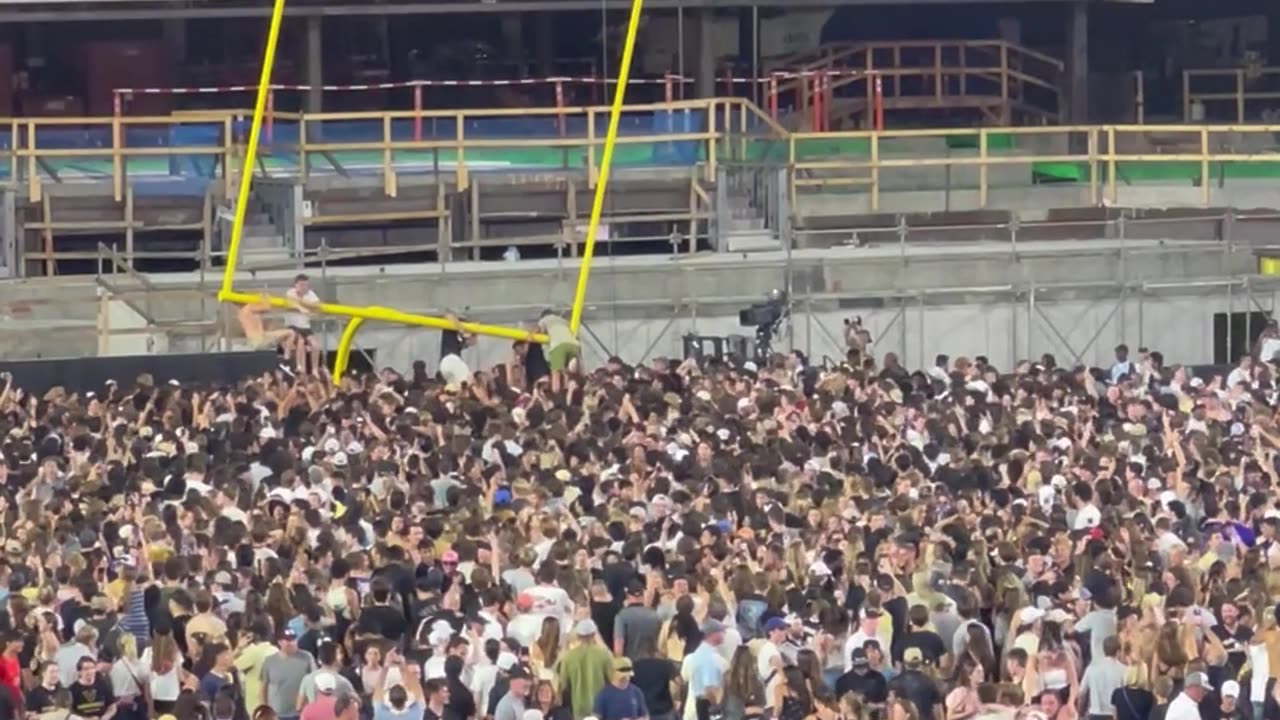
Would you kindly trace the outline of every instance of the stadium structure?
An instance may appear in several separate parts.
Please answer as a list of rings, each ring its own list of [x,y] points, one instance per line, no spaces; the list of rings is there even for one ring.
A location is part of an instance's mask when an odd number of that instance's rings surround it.
[[[1188,362],[1226,363],[1245,350],[1274,308],[1280,155],[1275,152],[1280,93],[1279,9],[1263,2],[1111,1],[815,0],[755,5],[739,0],[646,0],[626,93],[585,306],[583,336],[588,360],[679,355],[683,340],[742,334],[737,313],[779,287],[788,295],[786,342],[816,357],[841,355],[843,320],[861,315],[877,346],[919,366],[939,352],[985,354],[998,364],[1051,351],[1063,362],[1102,363],[1118,341],[1153,346]],[[243,349],[231,312],[217,301],[241,177],[253,173],[237,275],[241,291],[279,294],[300,269],[309,273],[322,298],[349,307],[394,307],[431,316],[450,309],[489,324],[520,324],[574,296],[630,3],[607,0],[346,3],[341,0],[289,0],[256,155],[246,163],[246,146],[271,4],[265,2],[109,0],[0,2],[0,98],[0,289],[1,356],[16,369],[32,358],[100,356],[105,374],[168,356],[175,374],[216,353]],[[372,325],[359,334],[357,364],[402,366],[435,353],[432,333]],[[475,366],[503,358],[508,343],[494,340],[475,347]],[[324,330],[325,346],[335,348],[342,327]]]

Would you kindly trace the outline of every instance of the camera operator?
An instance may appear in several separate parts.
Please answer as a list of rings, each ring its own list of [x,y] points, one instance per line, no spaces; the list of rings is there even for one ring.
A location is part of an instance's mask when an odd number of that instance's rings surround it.
[[[855,366],[859,365],[872,344],[872,338],[870,334],[863,326],[861,317],[857,316],[853,318],[846,318],[844,322],[844,335],[847,351],[847,357],[850,364]]]

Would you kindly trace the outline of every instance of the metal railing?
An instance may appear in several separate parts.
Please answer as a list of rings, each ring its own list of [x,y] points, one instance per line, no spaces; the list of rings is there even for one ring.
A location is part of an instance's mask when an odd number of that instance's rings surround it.
[[[965,188],[977,193],[976,207],[989,208],[993,189],[1062,183],[1088,189],[1077,206],[1095,206],[1119,203],[1119,187],[1147,183],[1196,187],[1199,206],[1211,206],[1214,187],[1223,187],[1229,178],[1280,178],[1280,146],[1275,139],[1280,125],[1109,125],[1081,126],[1017,127],[990,129],[888,130],[880,132],[791,133],[787,138],[787,162],[793,170],[793,194],[853,187],[869,195],[869,210],[878,212],[884,193],[892,190]],[[922,170],[936,170],[938,177],[920,174]]]
[[[1279,125],[1119,125],[790,133],[748,100],[716,98],[626,107],[616,158],[619,171],[651,171],[689,179],[689,206],[606,218],[618,223],[650,222],[691,234],[712,215],[711,188],[721,162],[784,167],[793,211],[803,213],[795,198],[816,193],[854,194],[866,212],[880,212],[889,193],[942,189],[971,191],[976,208],[990,207],[1001,189],[1060,186],[1080,190],[1057,207],[1119,204],[1122,188],[1150,183],[1177,187],[1180,205],[1212,206],[1215,191],[1233,179],[1280,178]],[[459,247],[474,255],[487,246],[562,243],[574,255],[576,213],[569,199],[563,233],[529,238],[483,238],[474,229],[447,227],[451,211],[446,194],[477,190],[473,179],[502,173],[504,181],[544,181],[596,183],[607,111],[604,107],[553,109],[293,115],[276,113],[272,139],[255,170],[261,177],[300,179],[308,189],[322,177],[371,180],[382,199],[398,198],[408,183],[433,185],[434,198],[406,197],[390,208],[307,214],[298,221],[303,226],[432,218],[439,224],[439,245],[404,247],[403,252],[438,251],[441,261]],[[144,222],[134,215],[136,180],[195,180],[228,193],[238,176],[245,118],[235,112],[155,118],[56,118],[9,120],[7,145],[0,121],[0,148],[7,148],[9,180],[25,190],[27,216],[21,227],[44,241],[30,242],[22,260],[44,262],[48,273],[57,259],[92,260],[96,253],[77,250],[53,252],[54,233],[121,233],[127,260],[174,255],[194,258],[202,269],[213,266],[220,250],[208,240],[213,210],[209,194],[192,203],[201,220],[169,225]],[[109,183],[124,209],[123,218],[107,220],[60,219],[47,186],[81,182]],[[148,230],[203,232],[206,240],[193,250],[133,249],[133,235]],[[412,139],[420,123],[424,140]]]
[[[860,127],[873,127],[866,115],[872,111],[878,81],[884,110],[918,111],[968,109],[981,111],[992,124],[1011,124],[1017,118],[1039,122],[1056,122],[1061,110],[1059,84],[1064,65],[1061,60],[1003,40],[918,40],[826,45],[814,53],[795,57],[785,64],[795,75],[778,84],[777,93],[782,103],[804,108],[815,100],[808,78],[844,70],[862,71],[858,74],[843,75],[835,74],[818,85],[817,91],[828,115],[838,128],[845,117],[861,118]]]
[[[1224,121],[1242,123],[1254,120],[1269,122],[1280,118],[1280,67],[1234,67],[1184,70],[1182,79],[1183,117],[1186,122]]]

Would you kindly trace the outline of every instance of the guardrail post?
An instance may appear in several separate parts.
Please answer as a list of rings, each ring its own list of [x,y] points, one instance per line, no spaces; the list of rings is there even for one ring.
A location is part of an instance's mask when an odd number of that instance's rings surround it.
[[[595,148],[596,142],[595,107],[587,108],[587,151],[586,155],[587,163],[587,189],[594,189],[596,180]],[[708,120],[712,133],[714,133],[715,115],[712,111]]]
[[[423,105],[423,98],[422,93],[423,87],[420,82],[416,82],[413,86],[413,108],[414,112],[413,129],[413,138],[416,142],[420,142],[422,138],[423,121],[422,117]]]
[[[565,101],[563,82],[560,78],[556,78],[554,82],[554,93],[555,105],[558,111],[557,116],[557,120],[558,130],[561,137],[566,136],[566,120],[564,111]]]
[[[465,130],[465,115],[460,111],[455,114],[456,135],[455,140],[456,144],[455,151],[455,180],[458,192],[464,190],[468,187],[468,175],[465,164],[465,152],[464,148]]]
[[[135,247],[135,230],[134,223],[135,219],[134,204],[134,196],[132,187],[125,188],[124,205],[125,237],[126,257],[126,263],[129,268],[133,269],[135,265],[134,257]]]
[[[383,120],[382,136],[383,146],[383,155],[384,193],[389,197],[395,197],[397,193],[394,166],[394,152],[392,146],[393,139],[392,126],[392,120],[390,115],[384,115]]]
[[[779,104],[778,91],[778,82],[777,73],[771,73],[768,82],[768,109],[771,118],[776,121],[778,117],[778,108]]]
[[[1200,131],[1201,177],[1202,193],[1202,202],[1204,207],[1209,207],[1211,191],[1209,172],[1209,131],[1207,126],[1201,126]]]
[[[27,121],[27,167],[28,195],[31,202],[41,201],[41,191],[36,154],[37,150],[37,143],[36,134],[37,124],[33,121]]]
[[[710,180],[716,178],[717,157],[717,136],[716,105],[714,99],[708,103],[707,107],[709,131],[708,144],[708,154],[707,179]]]
[[[1113,126],[1107,126],[1108,147],[1107,151],[1108,155],[1107,166],[1107,197],[1110,203],[1114,204],[1118,201],[1117,178],[1117,161],[1116,128]]]
[[[870,138],[871,190],[871,210],[874,212],[879,210],[880,188],[880,136],[878,132],[872,134]]]
[[[986,208],[988,201],[989,167],[988,164],[988,134],[986,128],[979,128],[979,208]]]
[[[232,117],[228,115],[223,122],[223,147],[222,170],[224,185],[224,198],[230,199],[232,195],[233,182],[234,140],[233,136],[234,130]],[[304,140],[300,140],[300,146]]]
[[[1001,106],[1003,111],[1008,108],[1010,91],[1009,76],[1009,47],[1007,43],[1002,41],[1000,47],[999,59],[1000,65]]]
[[[118,204],[122,199],[123,186],[122,129],[122,100],[120,92],[113,92],[112,143],[112,170],[113,198]]]
[[[722,166],[716,171],[715,182],[715,206],[713,210],[712,221],[709,234],[712,245],[718,252],[725,252],[727,244],[724,234],[730,228],[729,217],[729,189],[730,179],[726,168]]]
[[[1242,124],[1245,122],[1245,71],[1242,69],[1237,69],[1235,73],[1236,101],[1236,109],[1237,117],[1236,122]]]
[[[274,116],[274,89],[269,89],[265,101],[264,128],[263,126],[265,144],[271,145],[273,140]]]

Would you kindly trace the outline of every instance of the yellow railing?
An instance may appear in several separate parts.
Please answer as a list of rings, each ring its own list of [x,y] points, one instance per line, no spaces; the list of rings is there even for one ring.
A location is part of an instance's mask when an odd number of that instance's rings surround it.
[[[978,207],[988,207],[992,191],[1004,187],[1023,189],[1038,181],[1062,181],[1088,188],[1079,205],[1092,206],[1119,203],[1121,186],[1149,182],[1196,188],[1200,205],[1211,206],[1213,189],[1228,176],[1280,179],[1280,147],[1273,138],[1280,126],[1111,125],[979,129],[904,130],[877,132],[792,133],[787,137],[787,160],[792,170],[792,197],[811,191],[857,188],[869,195],[870,210],[879,210],[885,189],[976,191]],[[946,170],[943,177],[920,176],[921,170]],[[912,175],[895,184],[896,173]],[[998,172],[1009,172],[1008,178],[992,178]]]
[[[1184,71],[1182,92],[1185,122],[1228,121],[1239,123],[1258,118],[1268,119],[1273,115],[1280,118],[1280,67],[1238,67],[1230,68],[1192,69]]]
[[[597,179],[608,107],[596,107],[298,114],[273,113],[258,172],[270,172],[269,165],[286,166],[278,173],[309,177],[320,164],[330,164],[335,174],[344,173],[339,153],[378,154],[377,168],[388,196],[396,195],[399,157],[409,153],[433,158],[437,173],[442,169],[459,189],[466,189],[471,174],[494,165],[483,159],[496,151],[509,152],[561,150],[564,170],[585,170],[592,187]],[[44,184],[66,181],[62,171],[85,175],[84,164],[94,165],[90,179],[110,179],[116,201],[123,203],[131,162],[143,158],[207,157],[215,162],[214,176],[222,180],[229,195],[241,161],[240,132],[246,111],[230,110],[178,114],[158,117],[36,118],[0,120],[0,128],[8,127],[8,181],[26,186],[30,201],[39,202]],[[696,143],[708,180],[725,148],[719,146],[728,135],[743,136],[749,126],[763,127],[765,133],[782,130],[754,106],[737,99],[712,99],[627,106],[618,145],[622,154],[631,146],[659,143]],[[194,127],[218,142],[207,144],[169,142]],[[357,139],[333,139],[332,126],[359,126]],[[668,127],[645,133],[639,128],[661,122],[662,117],[671,119]],[[523,124],[504,133],[500,123],[520,120]],[[535,172],[539,167],[515,168]]]
[[[719,98],[627,107],[618,152],[623,155],[634,145],[682,144],[696,149],[667,164],[686,166],[697,181],[714,181],[718,162],[786,163],[793,169],[792,194],[852,186],[868,193],[874,209],[886,191],[908,188],[893,175],[923,168],[948,169],[947,188],[975,190],[985,206],[994,187],[1028,185],[1049,167],[1051,177],[1089,187],[1087,204],[1116,201],[1119,189],[1141,169],[1148,176],[1194,170],[1196,180],[1242,172],[1265,177],[1280,160],[1273,134],[1280,128],[1268,126],[1067,126],[806,133],[789,133],[748,100]],[[508,171],[536,177],[563,176],[562,170],[583,171],[593,186],[597,175],[606,107],[556,109],[273,115],[273,135],[258,171],[307,177],[327,162],[339,174],[358,155],[362,173],[380,176],[385,194],[396,196],[403,173],[435,172],[441,183],[464,189],[476,173],[498,168],[492,159],[498,155],[534,152],[561,158],[555,165],[513,162]],[[111,182],[117,199],[124,204],[137,158],[209,158],[212,175],[230,190],[241,165],[235,112],[168,117],[10,119],[8,157],[9,178],[38,203],[45,184],[70,181],[69,173],[84,173],[85,164],[98,168],[91,176]],[[516,137],[482,123],[518,118],[549,131]],[[376,129],[358,141],[338,138],[341,123],[361,123]],[[205,142],[164,144],[163,139],[179,136],[184,127],[203,126]],[[1213,182],[1199,181],[1200,200],[1208,206]],[[659,168],[662,159],[645,160],[642,152],[636,164]],[[442,205],[419,210],[434,217],[445,211]]]

